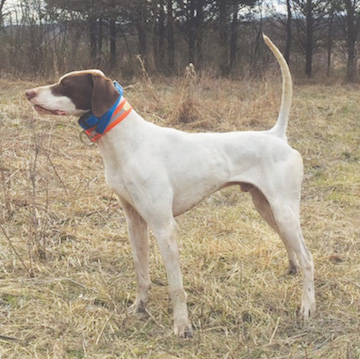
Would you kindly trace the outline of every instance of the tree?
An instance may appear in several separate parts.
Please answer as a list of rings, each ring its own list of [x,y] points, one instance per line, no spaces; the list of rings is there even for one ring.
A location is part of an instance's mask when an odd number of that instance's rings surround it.
[[[196,16],[195,20],[196,38],[196,43],[195,43],[197,58],[197,62],[196,64],[197,68],[201,68],[203,63],[203,37],[204,17],[204,12],[205,0],[197,0],[196,3]]]
[[[196,0],[189,0],[188,3],[188,22],[187,20],[188,26],[188,33],[189,53],[189,58],[188,62],[194,64],[195,62],[195,46],[196,38],[195,17],[195,12]]]
[[[174,25],[173,4],[173,0],[167,0],[167,38],[168,60],[168,71],[173,74],[175,67],[175,52],[174,31]]]
[[[313,54],[318,45],[320,39],[324,38],[324,23],[326,20],[326,11],[328,3],[328,0],[293,0],[294,5],[297,16],[296,26],[298,42],[305,54],[305,75],[311,78],[313,65]]]
[[[328,10],[328,24],[327,29],[328,27],[327,36],[327,73],[328,77],[330,75],[331,63],[332,52],[333,48],[334,28],[334,20],[336,12],[339,8],[337,0],[330,0]]]
[[[183,29],[183,33],[186,34],[186,38],[188,45],[188,63],[193,63],[197,69],[201,68],[203,61],[202,47],[203,41],[204,15],[204,8],[205,0],[188,0],[186,1],[179,1],[179,13],[184,15],[185,20],[181,27]]]
[[[227,47],[228,41],[228,0],[217,0],[219,15],[218,17],[219,21],[219,60],[220,70],[223,75],[228,74],[229,70],[228,63],[228,45]]]
[[[350,82],[355,82],[357,78],[357,45],[359,33],[360,23],[360,0],[341,0],[341,9],[344,13],[344,15],[341,11],[338,17],[341,27],[343,31],[345,40],[347,56],[347,66],[346,79]]]
[[[236,60],[237,48],[237,42],[239,22],[239,14],[240,10],[246,7],[255,5],[257,0],[217,0],[215,4],[217,12],[218,23],[219,55],[219,62],[220,70],[223,75],[228,75],[234,68]]]
[[[286,32],[286,46],[285,50],[284,57],[288,64],[290,64],[291,41],[292,37],[292,15],[291,0],[286,0],[287,13]]]
[[[232,18],[231,25],[230,46],[230,53],[229,66],[229,70],[230,72],[234,69],[236,60],[237,44],[237,38],[238,20],[239,6],[239,2],[235,0],[233,0],[232,3]]]
[[[0,3],[0,29],[2,28],[3,24],[3,8],[6,0],[1,0]]]
[[[166,44],[166,27],[165,20],[166,22],[165,5],[164,0],[160,0],[159,6],[158,27],[158,60],[157,62],[158,68],[162,71],[165,65],[166,51],[165,42]]]
[[[135,4],[135,22],[137,30],[138,36],[138,45],[139,53],[143,60],[146,68],[148,68],[149,62],[148,54],[147,27],[147,15],[148,11],[146,2],[142,0],[138,0]]]

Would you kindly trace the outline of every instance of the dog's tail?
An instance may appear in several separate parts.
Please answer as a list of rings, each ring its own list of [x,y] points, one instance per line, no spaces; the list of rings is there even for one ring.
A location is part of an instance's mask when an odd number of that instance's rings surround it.
[[[264,41],[270,49],[276,58],[280,66],[283,80],[282,87],[282,93],[281,104],[279,113],[277,121],[273,128],[269,131],[286,140],[286,133],[287,127],[291,104],[292,98],[292,80],[290,71],[286,61],[283,56],[279,50],[267,36],[263,34]]]

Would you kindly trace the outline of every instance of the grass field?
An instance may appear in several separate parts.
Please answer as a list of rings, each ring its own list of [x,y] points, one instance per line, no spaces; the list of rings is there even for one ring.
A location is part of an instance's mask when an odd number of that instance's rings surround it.
[[[37,115],[24,98],[23,91],[37,84],[0,79],[0,358],[77,358],[308,358],[353,359],[360,357],[360,88],[352,86],[295,85],[292,112],[288,131],[289,143],[302,153],[305,166],[301,217],[304,236],[314,257],[317,315],[305,326],[298,316],[302,285],[301,276],[286,276],[287,256],[281,241],[254,210],[250,197],[235,186],[217,193],[189,212],[178,218],[183,277],[194,334],[193,340],[180,340],[172,334],[172,311],[167,292],[165,271],[155,241],[151,235],[151,270],[152,282],[147,315],[132,317],[127,311],[135,297],[134,272],[124,217],[115,195],[107,187],[104,180],[102,159],[96,147],[86,147],[79,139],[79,129],[75,119]],[[190,131],[268,130],[275,122],[280,100],[280,74],[262,81],[233,81],[210,78],[164,79],[140,82],[125,91],[125,96],[137,111],[150,121]]]

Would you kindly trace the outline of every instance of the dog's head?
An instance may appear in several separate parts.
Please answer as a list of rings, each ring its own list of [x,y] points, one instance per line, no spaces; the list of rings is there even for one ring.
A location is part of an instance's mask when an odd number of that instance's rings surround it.
[[[119,96],[118,92],[110,79],[106,77],[100,70],[84,70],[69,73],[61,77],[57,83],[51,85],[34,88],[26,91],[26,95],[28,99],[33,105],[35,110],[42,114],[65,115],[72,115],[79,116],[91,110],[96,117],[100,117],[109,110]]]

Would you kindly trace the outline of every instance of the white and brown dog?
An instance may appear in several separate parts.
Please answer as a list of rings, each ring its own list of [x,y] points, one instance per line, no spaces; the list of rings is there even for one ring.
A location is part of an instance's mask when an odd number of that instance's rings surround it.
[[[137,296],[133,307],[135,312],[144,311],[150,285],[149,266],[148,227],[152,230],[157,240],[166,268],[170,293],[174,309],[174,332],[182,337],[192,337],[192,330],[188,315],[185,292],[183,288],[176,234],[175,216],[182,214],[219,189],[232,185],[238,185],[251,194],[255,207],[265,220],[280,235],[288,254],[290,272],[296,272],[299,264],[303,275],[303,289],[301,313],[305,320],[315,313],[314,270],[312,257],[306,246],[302,235],[299,218],[300,196],[303,173],[302,156],[287,144],[286,133],[292,95],[292,80],[286,61],[273,43],[264,35],[265,41],[279,62],[283,78],[283,91],[279,117],[274,127],[270,131],[252,132],[206,133],[186,133],[173,129],[160,127],[146,121],[133,110],[123,97],[121,87],[107,78],[98,70],[77,71],[64,75],[56,84],[35,88],[25,92],[37,112],[47,114],[81,116],[79,122],[92,141],[96,141],[104,161],[107,184],[118,194],[127,219],[128,229],[135,266],[137,286]]]

